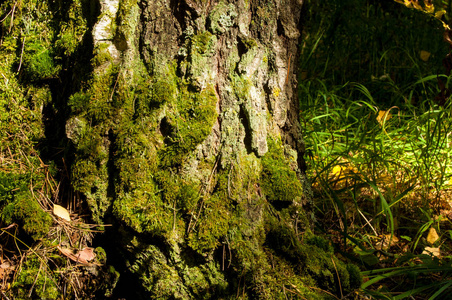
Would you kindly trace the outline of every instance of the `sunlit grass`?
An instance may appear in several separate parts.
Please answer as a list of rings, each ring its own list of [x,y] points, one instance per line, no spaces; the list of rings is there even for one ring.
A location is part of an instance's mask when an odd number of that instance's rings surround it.
[[[440,74],[445,71],[442,60],[449,51],[442,37],[441,22],[422,13],[391,1],[334,0],[326,2],[308,1],[308,11],[304,30],[307,34],[301,49],[299,92],[301,122],[306,148],[307,175],[312,181],[318,231],[327,234],[335,242],[340,252],[362,268],[366,283],[362,287],[362,292],[376,299],[442,299],[452,291],[452,269],[449,264],[452,253],[452,139],[452,108],[448,99],[442,107],[438,98],[441,84],[452,88],[450,76]],[[439,235],[435,240],[429,235],[433,231]],[[446,3],[434,2],[435,9]]]

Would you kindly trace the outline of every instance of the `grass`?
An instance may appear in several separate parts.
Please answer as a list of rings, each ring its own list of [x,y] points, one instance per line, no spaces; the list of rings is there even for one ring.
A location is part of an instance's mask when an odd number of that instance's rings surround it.
[[[452,288],[450,258],[452,253],[451,198],[452,154],[451,150],[452,108],[448,101],[444,106],[438,105],[439,79],[449,87],[450,75],[436,75],[445,72],[440,59],[448,53],[446,44],[441,46],[435,32],[441,33],[441,25],[431,18],[388,1],[350,1],[332,1],[327,5],[307,2],[313,14],[307,13],[306,30],[307,36],[300,63],[302,71],[299,87],[301,121],[306,147],[308,174],[314,190],[318,228],[337,242],[338,250],[360,266],[367,281],[362,286],[362,292],[377,299],[400,299],[411,297],[418,299],[435,299],[450,293]],[[404,34],[396,34],[392,26],[408,28]],[[433,58],[426,61],[420,51],[430,52]],[[431,227],[440,235],[435,241],[430,235]],[[430,255],[425,250],[439,249],[441,254]],[[417,20],[415,29],[410,20]]]

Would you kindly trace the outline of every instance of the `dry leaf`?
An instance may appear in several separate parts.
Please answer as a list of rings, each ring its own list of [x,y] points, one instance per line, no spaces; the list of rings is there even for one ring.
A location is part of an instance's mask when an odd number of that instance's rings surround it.
[[[424,0],[425,10],[428,13],[434,13],[434,5],[432,3],[428,3],[428,2]]]
[[[332,175],[335,176],[340,176],[343,170],[343,167],[341,165],[337,165],[335,166],[334,166],[331,172]]]
[[[421,253],[423,254],[430,255],[436,257],[440,257],[440,251],[439,247],[435,248],[431,247],[425,247],[423,252]]]
[[[383,123],[392,118],[391,112],[383,110],[379,110],[376,118],[377,122],[381,125],[383,125]]]
[[[439,19],[445,14],[446,14],[446,11],[444,10],[439,10],[441,11],[437,11],[435,14],[435,17]]]
[[[414,8],[421,11],[423,10],[422,6],[419,4],[418,0],[412,0],[411,2]]]
[[[11,264],[8,262],[7,261],[3,262],[0,266],[0,269],[7,269],[11,267]]]
[[[436,228],[431,227],[429,230],[427,237],[427,242],[432,245],[439,239],[439,237],[435,229]]]
[[[375,248],[378,250],[382,250],[387,249],[395,245],[399,242],[399,238],[396,236],[389,234],[385,234],[380,236],[381,240],[380,241],[376,243]]]
[[[58,246],[57,248],[59,249],[61,253],[68,257],[70,259],[76,262],[87,265],[91,264],[88,262],[92,260],[96,257],[96,255],[93,250],[93,248],[87,247],[86,247],[81,250],[74,253],[71,249],[65,248]]]
[[[96,256],[95,252],[94,254],[94,249],[89,247],[86,247],[84,248],[76,254],[79,260],[88,262],[93,260]]]
[[[420,57],[422,61],[426,62],[428,61],[430,56],[431,56],[431,53],[427,51],[423,50],[421,50],[420,53]]]
[[[70,215],[68,211],[63,207],[59,205],[54,205],[53,212],[55,215],[65,220],[70,221],[71,221]]]

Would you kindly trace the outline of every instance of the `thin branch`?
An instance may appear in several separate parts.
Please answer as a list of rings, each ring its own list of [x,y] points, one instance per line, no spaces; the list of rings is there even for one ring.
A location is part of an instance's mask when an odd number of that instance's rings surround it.
[[[23,57],[25,42],[26,38],[24,36],[24,40],[23,40],[21,52],[20,59],[19,67],[18,68],[17,73],[19,73],[19,71],[20,71],[23,59]]]

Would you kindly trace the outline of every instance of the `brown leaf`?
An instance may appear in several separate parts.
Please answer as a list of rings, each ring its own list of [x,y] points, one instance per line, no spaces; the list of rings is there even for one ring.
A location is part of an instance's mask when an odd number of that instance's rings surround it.
[[[93,260],[96,256],[93,249],[94,248],[86,247],[84,248],[75,255],[81,260],[86,261],[88,262]]]
[[[89,261],[93,260],[96,256],[93,250],[93,248],[87,247],[86,247],[81,250],[74,253],[71,249],[59,247],[58,245],[57,249],[58,248],[62,254],[66,256],[70,259],[76,262],[87,265],[90,265]]]

